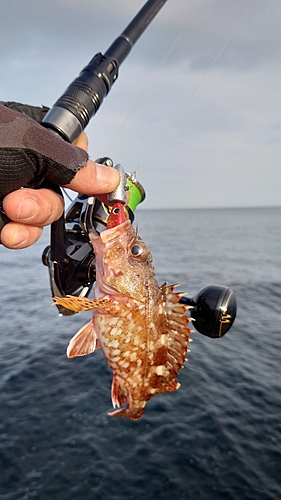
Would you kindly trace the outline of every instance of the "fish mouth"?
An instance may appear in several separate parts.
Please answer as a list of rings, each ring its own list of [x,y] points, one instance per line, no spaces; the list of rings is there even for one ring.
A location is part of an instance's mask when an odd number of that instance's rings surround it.
[[[98,286],[100,292],[108,294],[116,293],[116,289],[107,281],[111,278],[121,278],[124,274],[124,269],[114,261],[112,264],[107,258],[106,255],[107,248],[110,248],[117,241],[124,238],[126,239],[128,232],[133,231],[130,219],[115,227],[102,231],[99,236],[91,232],[89,236],[93,246],[96,258],[96,286]]]
[[[93,233],[90,233],[90,239],[94,245],[100,238],[100,241],[104,244],[108,243],[115,240],[117,238],[123,233],[127,230],[132,227],[131,222],[130,220],[126,220],[126,221],[113,228],[107,229],[101,232],[99,236]]]

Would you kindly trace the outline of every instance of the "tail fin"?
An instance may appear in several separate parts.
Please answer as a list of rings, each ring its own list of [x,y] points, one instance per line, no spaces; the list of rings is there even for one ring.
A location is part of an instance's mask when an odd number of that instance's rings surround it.
[[[128,406],[124,407],[126,408],[122,408],[109,413],[107,414],[110,416],[126,417],[132,420],[137,420],[141,418],[144,413],[144,407],[142,408],[131,408]]]

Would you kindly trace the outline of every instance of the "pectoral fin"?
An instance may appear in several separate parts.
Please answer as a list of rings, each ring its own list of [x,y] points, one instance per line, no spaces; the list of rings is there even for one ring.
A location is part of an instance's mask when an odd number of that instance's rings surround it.
[[[105,313],[114,313],[118,312],[119,307],[117,302],[110,299],[105,298],[101,298],[96,300],[91,300],[85,297],[79,297],[68,295],[65,297],[53,297],[54,304],[63,306],[66,308],[71,310],[75,312],[79,312],[93,310],[98,310]]]
[[[96,348],[98,348],[96,335],[94,327],[92,320],[91,320],[78,331],[70,341],[67,350],[67,356],[70,358],[78,356],[84,356],[94,352]]]

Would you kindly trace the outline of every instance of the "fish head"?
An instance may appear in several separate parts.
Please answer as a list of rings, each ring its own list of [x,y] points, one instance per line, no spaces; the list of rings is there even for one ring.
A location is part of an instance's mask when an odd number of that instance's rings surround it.
[[[151,286],[158,290],[158,286],[154,276],[154,271],[152,255],[146,244],[135,231],[132,226],[130,220],[124,222],[104,231],[98,236],[90,233],[90,238],[95,251],[96,261],[96,284],[99,288],[100,292],[112,294],[116,293],[124,295],[143,302],[147,299],[148,289]]]

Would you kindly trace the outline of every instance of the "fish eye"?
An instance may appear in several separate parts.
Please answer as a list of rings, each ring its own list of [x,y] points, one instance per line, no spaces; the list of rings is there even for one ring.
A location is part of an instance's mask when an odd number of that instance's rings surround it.
[[[114,215],[115,214],[116,215],[120,213],[120,208],[116,207],[115,208],[114,207],[112,211]]]
[[[131,249],[131,252],[132,256],[137,257],[141,256],[143,253],[143,249],[140,245],[136,244],[134,244]]]

